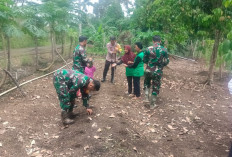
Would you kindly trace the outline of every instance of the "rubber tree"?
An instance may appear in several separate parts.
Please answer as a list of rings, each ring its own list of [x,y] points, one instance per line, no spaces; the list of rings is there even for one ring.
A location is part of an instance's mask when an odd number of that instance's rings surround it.
[[[27,3],[27,5],[23,6],[20,10],[22,22],[22,28],[25,33],[30,35],[34,41],[35,51],[35,62],[36,70],[40,69],[39,68],[38,63],[38,57],[39,52],[38,51],[38,47],[39,45],[38,40],[43,38],[46,37],[45,27],[45,23],[44,19],[40,16],[40,5],[36,3]]]
[[[4,45],[6,46],[5,48],[7,52],[7,70],[10,71],[11,71],[11,45],[10,38],[13,37],[19,37],[23,34],[22,33],[18,27],[18,24],[15,19],[17,16],[14,11],[16,9],[12,0],[4,0],[0,1],[0,32],[2,37],[3,43],[7,43]]]
[[[208,37],[214,40],[214,43],[210,59],[208,75],[206,80],[205,83],[209,85],[213,84],[214,69],[218,54],[218,51],[220,43],[225,35],[230,31],[232,22],[230,12],[228,12],[228,10],[225,6],[225,1],[219,0],[205,0],[207,1],[200,2],[199,5],[201,5],[201,9],[202,13],[199,16],[198,21],[199,19],[199,24],[202,30],[207,31],[209,35]]]

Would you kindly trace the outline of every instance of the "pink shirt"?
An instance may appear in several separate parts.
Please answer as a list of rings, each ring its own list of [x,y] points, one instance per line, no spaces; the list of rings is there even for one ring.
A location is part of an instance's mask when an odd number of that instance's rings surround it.
[[[85,75],[86,75],[91,78],[93,79],[94,73],[96,70],[96,69],[93,65],[91,68],[87,67],[85,67]]]

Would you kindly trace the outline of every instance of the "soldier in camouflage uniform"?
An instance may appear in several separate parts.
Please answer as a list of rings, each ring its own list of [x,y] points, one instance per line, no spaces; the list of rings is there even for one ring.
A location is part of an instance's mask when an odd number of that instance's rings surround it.
[[[85,106],[89,115],[93,112],[92,111],[89,107],[89,102],[88,104],[89,98],[89,92],[92,91],[98,91],[100,88],[100,82],[96,80],[94,80],[85,75],[80,72],[73,70],[68,70],[62,69],[64,70],[56,70],[58,71],[54,73],[53,83],[60,101],[60,106],[62,110],[61,114],[62,122],[65,124],[70,124],[74,122],[71,118],[74,116],[73,111],[74,103],[75,105],[76,92],[80,89],[82,94],[83,106]]]
[[[163,72],[163,67],[167,65],[169,63],[168,52],[167,54],[167,49],[160,45],[161,40],[160,36],[157,36],[157,35],[153,37],[153,41],[154,45],[150,47],[148,47],[144,54],[144,63],[148,65],[147,66],[145,72],[144,87],[146,99],[146,102],[151,102],[150,103],[150,108],[153,109],[156,107],[156,103],[157,95],[159,94],[159,90],[161,85],[161,80]],[[151,84],[152,86],[152,92],[151,96],[150,101],[149,100],[150,90]]]
[[[87,60],[87,57],[85,48],[87,44],[87,37],[81,36],[80,35],[79,40],[80,44],[78,45],[77,46],[73,52],[73,68],[71,69],[75,70],[80,71],[78,72],[84,73],[84,70],[86,66],[88,58]]]

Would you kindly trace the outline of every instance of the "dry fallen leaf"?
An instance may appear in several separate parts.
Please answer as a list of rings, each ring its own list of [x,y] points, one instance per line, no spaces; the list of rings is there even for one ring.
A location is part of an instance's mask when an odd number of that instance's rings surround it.
[[[54,136],[51,138],[56,138],[56,139],[60,137],[58,136]]]
[[[42,157],[43,155],[38,151],[35,152],[29,156],[33,157]]]
[[[35,145],[35,140],[32,140],[31,142],[31,146],[34,145]]]
[[[149,128],[149,129],[152,133],[156,132],[154,128]]]
[[[168,125],[168,128],[172,130],[178,129],[176,128],[175,128],[170,125]]]
[[[133,150],[137,152],[137,148],[135,147],[133,147]]]
[[[7,121],[3,123],[3,125],[7,125],[9,122],[8,123]]]
[[[100,127],[97,131],[97,132],[101,132],[102,131]]]
[[[115,116],[116,115],[112,114],[108,117],[110,118],[114,118]]]
[[[152,143],[157,143],[159,141],[155,140],[152,140]]]
[[[191,122],[189,117],[186,117],[186,121],[190,124]]]
[[[89,150],[89,146],[88,145],[84,147],[85,152],[88,148]]]
[[[94,136],[95,139],[100,139],[100,137],[98,136]]]
[[[107,130],[110,130],[112,128],[110,127],[106,127]]]
[[[185,127],[183,129],[185,134],[186,133],[189,131],[186,127]]]
[[[97,127],[97,125],[98,124],[94,123],[93,122],[92,127]]]

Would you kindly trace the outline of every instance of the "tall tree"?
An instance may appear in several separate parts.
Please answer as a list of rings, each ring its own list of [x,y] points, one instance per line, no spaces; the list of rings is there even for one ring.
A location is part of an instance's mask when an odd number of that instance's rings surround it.
[[[19,36],[21,35],[21,31],[18,29],[18,25],[15,19],[16,15],[13,11],[15,10],[14,6],[12,5],[14,4],[12,0],[4,0],[0,1],[0,32],[2,35],[2,41],[4,44],[6,39],[7,58],[7,70],[10,71],[11,69],[11,53],[10,38],[15,36]]]
[[[38,69],[38,40],[44,37],[46,37],[46,33],[44,29],[45,29],[45,23],[44,19],[40,16],[41,8],[40,10],[41,6],[39,4],[35,3],[28,3],[27,5],[23,6],[21,11],[22,17],[21,17],[23,21],[22,23],[23,31],[28,34],[33,38],[35,47],[35,57],[36,63],[35,61],[36,67],[37,71]]]

